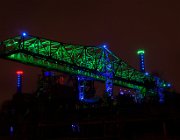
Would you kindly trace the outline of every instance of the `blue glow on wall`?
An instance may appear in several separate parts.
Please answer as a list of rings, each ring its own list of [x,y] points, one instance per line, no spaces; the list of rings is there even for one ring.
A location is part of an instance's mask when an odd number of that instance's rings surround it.
[[[9,127],[9,132],[10,136],[13,136],[14,132],[14,127],[12,126]]]

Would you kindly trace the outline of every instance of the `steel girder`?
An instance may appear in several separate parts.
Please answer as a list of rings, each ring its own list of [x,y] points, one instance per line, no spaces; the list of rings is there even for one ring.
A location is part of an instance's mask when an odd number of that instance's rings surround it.
[[[41,67],[52,70],[63,72],[70,74],[83,76],[102,81],[107,80],[105,75],[107,67],[106,66],[110,64],[113,70],[113,84],[130,88],[142,90],[146,86],[146,82],[150,82],[155,83],[155,78],[151,75],[146,76],[145,74],[137,70],[130,66],[121,59],[116,56],[116,55],[106,48],[102,46],[88,46],[68,44],[60,42],[50,40],[43,38],[27,35],[29,36],[19,36],[12,38],[6,40],[0,43],[0,57],[3,58],[16,61],[30,65]],[[167,83],[165,81],[161,80],[161,86]]]

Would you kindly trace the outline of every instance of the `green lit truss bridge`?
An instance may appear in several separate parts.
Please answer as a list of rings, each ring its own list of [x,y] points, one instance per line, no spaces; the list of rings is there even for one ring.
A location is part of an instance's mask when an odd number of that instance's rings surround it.
[[[157,87],[162,88],[167,87],[168,83],[158,78],[151,75],[146,75],[146,74],[135,69],[118,57],[105,46],[89,46],[68,44],[47,39],[28,35],[21,35],[23,36],[18,36],[5,40],[0,43],[0,57],[4,59],[12,60],[29,65],[41,67],[46,69],[53,70],[79,76],[101,81],[105,81],[108,86],[108,83],[141,91],[141,93],[146,93],[146,91],[156,91]],[[108,92],[108,88],[106,91]]]

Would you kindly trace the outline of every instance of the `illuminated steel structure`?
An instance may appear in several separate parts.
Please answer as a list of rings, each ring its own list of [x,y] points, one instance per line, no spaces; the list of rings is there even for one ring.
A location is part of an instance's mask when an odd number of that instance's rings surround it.
[[[6,59],[13,60],[22,63],[26,64],[40,67],[61,72],[64,72],[79,77],[79,84],[82,88],[80,95],[83,100],[83,86],[81,81],[86,78],[94,80],[104,81],[106,84],[106,91],[109,96],[112,96],[113,85],[117,85],[138,90],[145,94],[148,89],[146,82],[155,82],[155,78],[149,74],[148,76],[141,72],[135,69],[119,58],[104,45],[100,46],[89,46],[68,44],[47,39],[28,35],[24,33],[20,36],[17,36],[6,40],[0,43],[0,57]],[[165,88],[163,85],[167,85],[166,81],[160,80],[159,82],[159,86]]]
[[[22,93],[22,81],[23,75],[23,71],[19,70],[17,72],[16,70],[17,78],[17,93]]]

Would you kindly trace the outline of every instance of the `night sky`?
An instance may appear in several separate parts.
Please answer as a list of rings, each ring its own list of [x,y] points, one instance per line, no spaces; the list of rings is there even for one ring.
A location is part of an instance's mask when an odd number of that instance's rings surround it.
[[[174,90],[180,92],[180,62],[179,64],[180,56],[180,3],[177,1],[168,0],[118,0],[52,0],[48,1],[44,0],[12,0],[14,1],[6,0],[0,2],[1,7],[0,10],[0,41],[1,41],[20,34],[25,31],[29,34],[67,43],[72,43],[86,45],[100,45],[106,43],[108,44],[110,50],[129,64],[137,69],[138,69],[138,58],[136,52],[137,48],[144,48],[146,52],[145,56],[146,70],[151,73],[158,72],[163,79],[172,83]],[[37,77],[41,70],[37,68],[1,59],[0,62],[1,67],[0,80],[0,103],[5,100],[10,99],[12,95],[16,92],[16,76],[15,72],[18,68],[24,70],[24,85],[23,92],[35,92]]]

